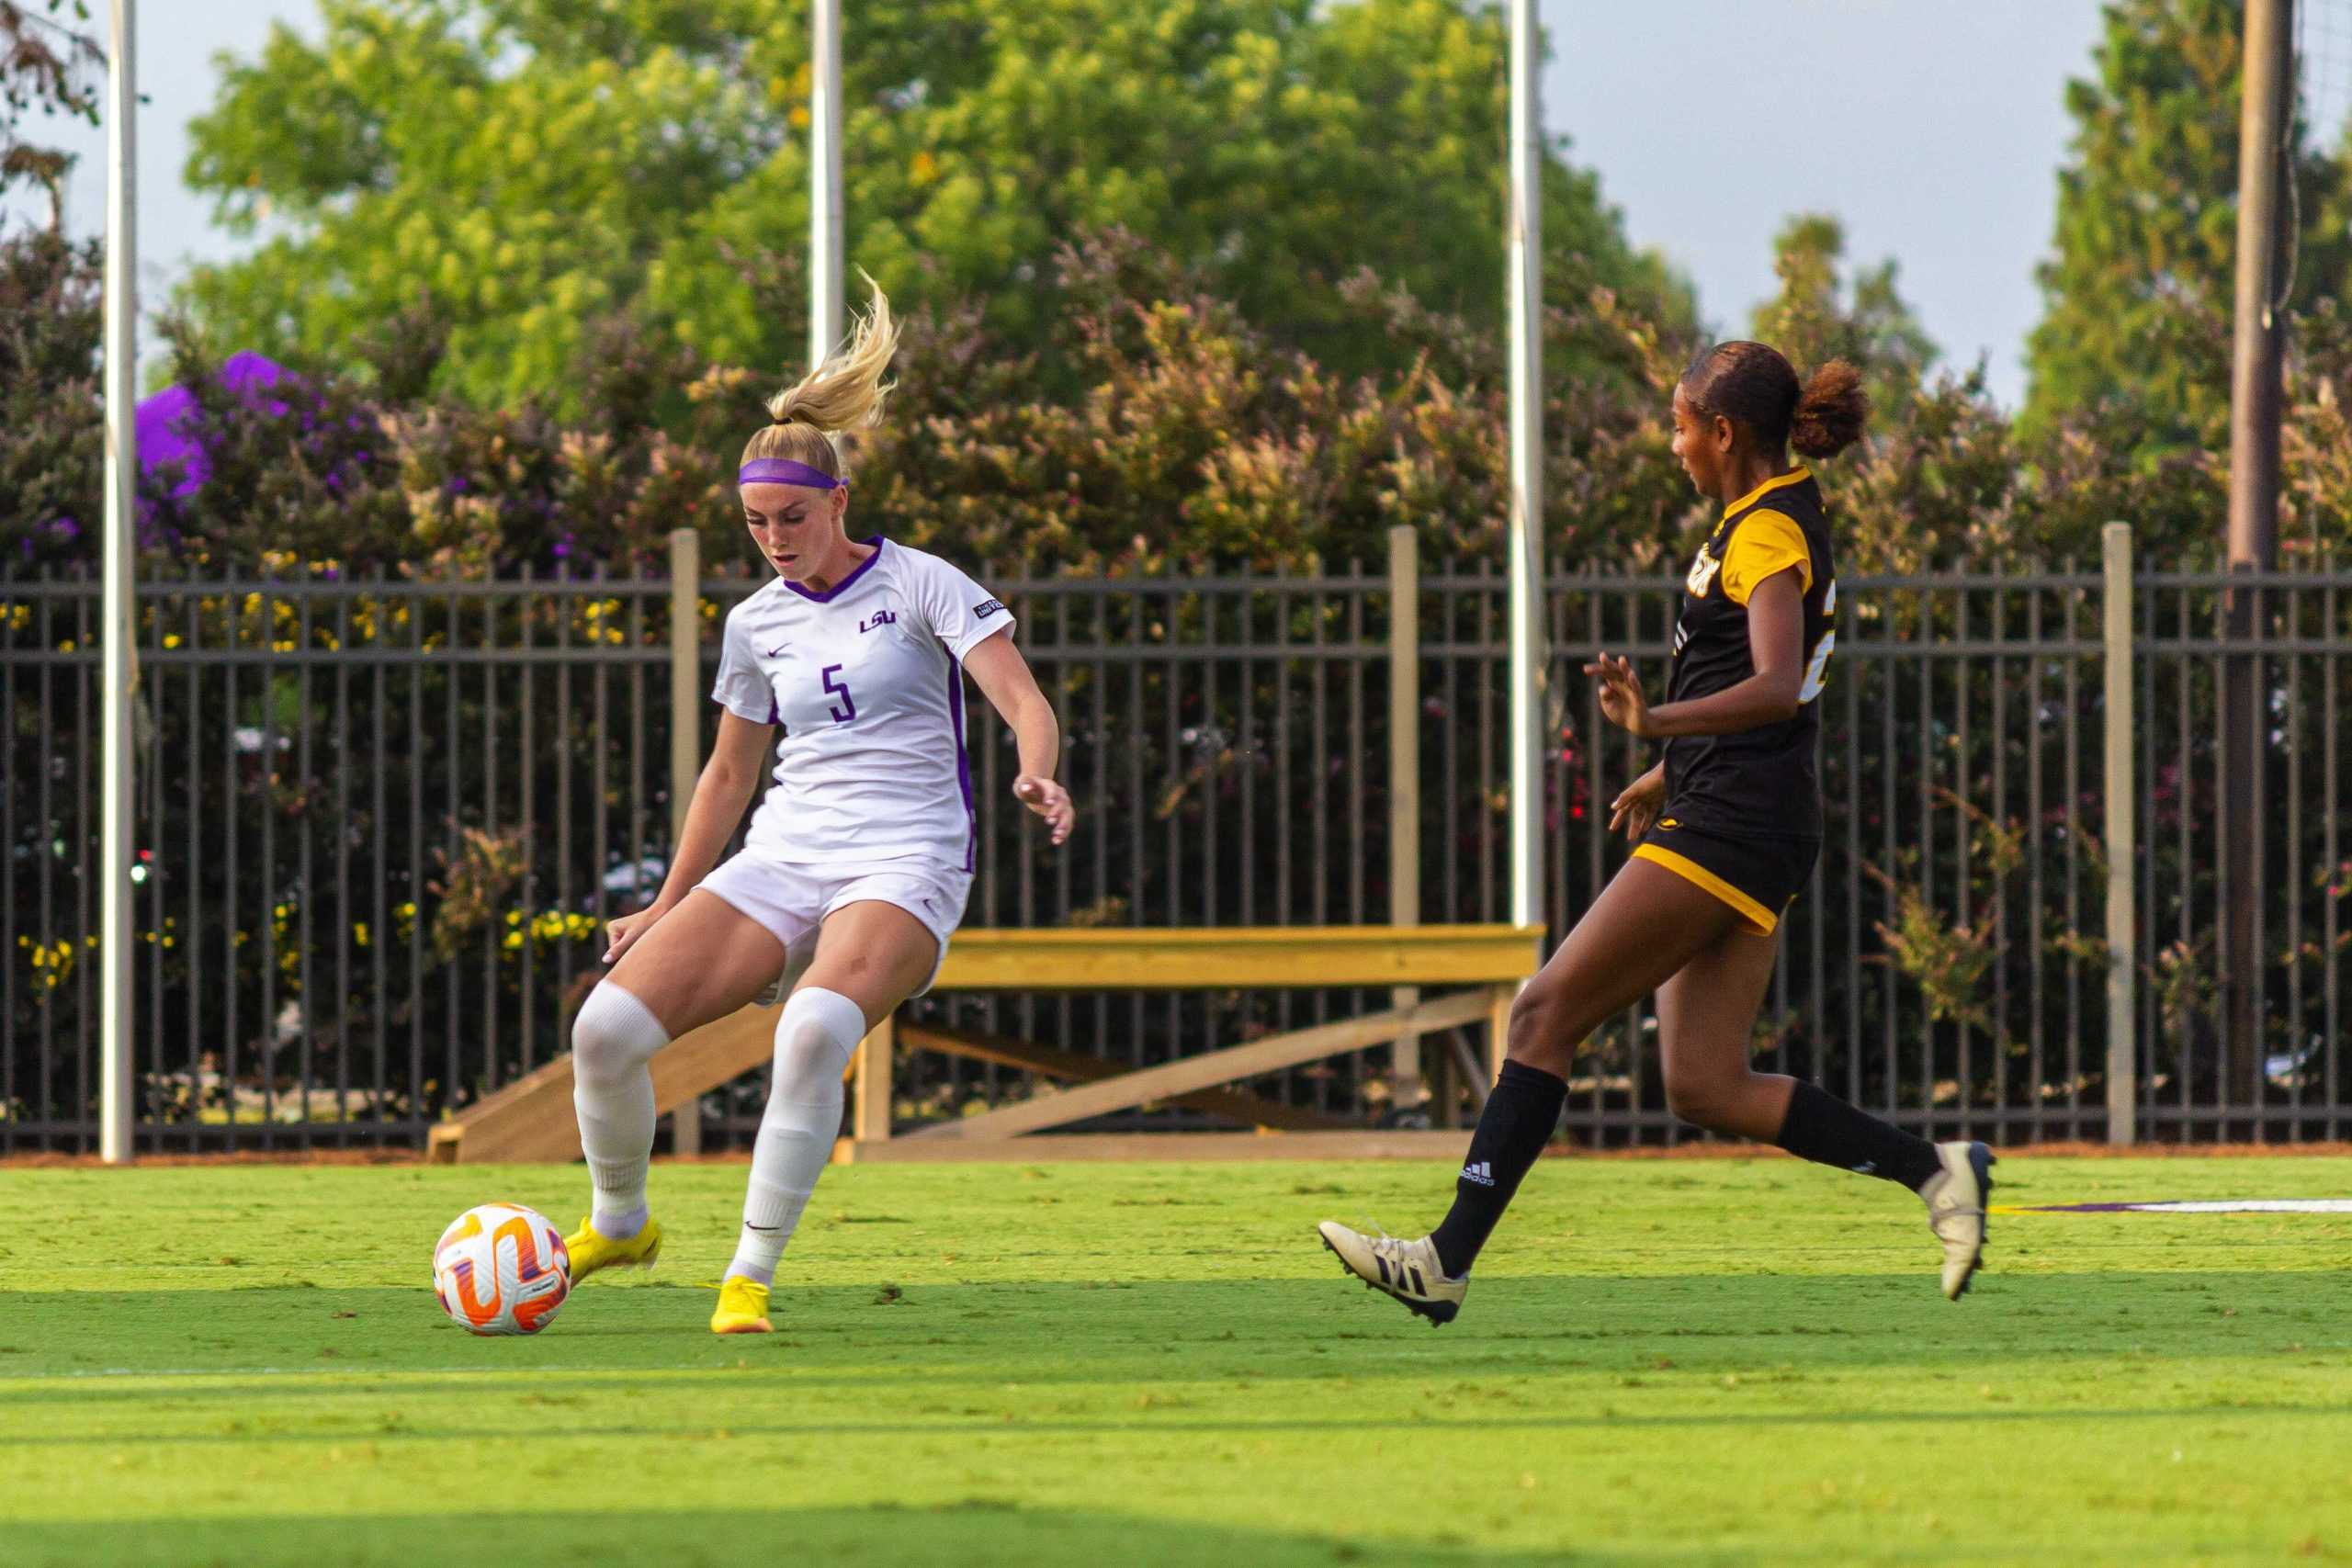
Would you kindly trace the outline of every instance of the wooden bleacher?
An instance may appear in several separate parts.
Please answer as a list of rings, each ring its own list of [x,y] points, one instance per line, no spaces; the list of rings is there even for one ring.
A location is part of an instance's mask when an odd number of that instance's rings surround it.
[[[1390,987],[1398,1006],[1136,1069],[1022,1041],[887,1021],[866,1037],[853,1063],[852,1134],[836,1153],[839,1159],[1245,1156],[1309,1153],[1329,1157],[1459,1148],[1459,1134],[1369,1132],[1314,1111],[1277,1104],[1231,1086],[1245,1079],[1340,1054],[1484,1021],[1488,1026],[1488,1074],[1498,1065],[1511,998],[1539,964],[1539,930],[1499,925],[975,930],[956,936],[936,987],[940,991]],[[569,1056],[549,1063],[432,1130],[428,1157],[444,1162],[571,1160],[579,1155]],[[1019,1068],[1067,1087],[894,1139],[890,1123],[892,1062],[899,1049],[933,1050]],[[768,1061],[777,1008],[751,1008],[673,1041],[652,1059],[656,1111],[669,1113]],[[1039,1144],[1035,1133],[1158,1102],[1182,1104],[1257,1130],[1253,1133],[1061,1137]],[[1447,994],[1422,1000],[1421,987],[1448,987]]]

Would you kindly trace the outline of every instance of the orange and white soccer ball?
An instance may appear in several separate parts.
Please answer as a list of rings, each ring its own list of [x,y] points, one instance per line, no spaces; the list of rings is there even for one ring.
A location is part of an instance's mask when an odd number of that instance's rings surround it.
[[[433,1263],[435,1290],[442,1307],[451,1319],[477,1336],[535,1335],[548,1325],[568,1297],[571,1287],[569,1255],[561,1234],[544,1215],[518,1204],[489,1203],[468,1210],[447,1227],[435,1246]]]

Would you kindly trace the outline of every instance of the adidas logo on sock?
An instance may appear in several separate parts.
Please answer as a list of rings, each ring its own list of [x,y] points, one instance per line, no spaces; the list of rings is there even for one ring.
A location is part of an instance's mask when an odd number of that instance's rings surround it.
[[[1463,1179],[1488,1187],[1493,1187],[1495,1183],[1491,1169],[1490,1162],[1481,1161],[1465,1165],[1461,1173]]]

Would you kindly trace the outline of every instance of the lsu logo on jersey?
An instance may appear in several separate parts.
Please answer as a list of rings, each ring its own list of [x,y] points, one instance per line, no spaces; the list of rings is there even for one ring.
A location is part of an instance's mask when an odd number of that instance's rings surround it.
[[[1702,598],[1706,596],[1722,565],[1722,558],[1711,553],[1709,547],[1711,540],[1702,546],[1686,578],[1686,589],[1693,598]]]

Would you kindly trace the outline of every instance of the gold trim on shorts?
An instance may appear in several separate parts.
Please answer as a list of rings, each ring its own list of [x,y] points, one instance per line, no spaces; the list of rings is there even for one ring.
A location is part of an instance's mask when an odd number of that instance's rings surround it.
[[[1632,852],[1634,858],[1648,860],[1681,876],[1723,901],[1744,918],[1751,932],[1760,936],[1770,936],[1776,931],[1779,917],[1749,895],[1692,860],[1672,851],[1644,842]]]

